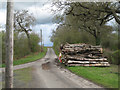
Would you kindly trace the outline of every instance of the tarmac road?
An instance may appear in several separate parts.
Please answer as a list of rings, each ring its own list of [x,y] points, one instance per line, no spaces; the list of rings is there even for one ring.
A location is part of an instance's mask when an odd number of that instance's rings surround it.
[[[46,54],[45,58],[44,58],[33,66],[34,70],[34,72],[33,72],[37,81],[38,81],[38,88],[101,88],[100,86],[96,85],[91,82],[80,77],[78,77],[78,76],[63,68],[61,68],[58,66],[56,66],[55,62],[55,58],[57,58],[52,48],[48,48],[47,54]]]
[[[14,66],[14,70],[21,69],[21,68],[25,68],[29,67],[32,68],[32,71],[30,71],[31,74],[29,75],[33,78],[31,79],[33,80],[29,81],[29,84],[27,84],[27,87],[25,87],[26,85],[22,83],[21,80],[18,80],[15,78],[14,81],[16,85],[15,84],[15,88],[101,88],[103,88],[87,80],[72,73],[70,71],[63,68],[60,68],[60,66],[57,66],[55,62],[55,60],[57,57],[54,52],[52,48],[48,48],[48,50],[45,57],[37,61],[25,64]],[[20,76],[17,74],[15,74],[14,73],[14,77],[16,77],[16,75]],[[4,73],[4,69],[0,69],[3,70]]]

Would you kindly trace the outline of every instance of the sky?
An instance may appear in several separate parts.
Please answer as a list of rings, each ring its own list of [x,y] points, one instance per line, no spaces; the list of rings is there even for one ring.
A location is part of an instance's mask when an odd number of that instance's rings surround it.
[[[58,25],[54,23],[53,22],[53,18],[55,14],[50,10],[52,9],[56,10],[56,9],[55,5],[54,7],[51,7],[51,5],[52,1],[50,0],[13,0],[17,2],[14,2],[14,10],[29,10],[30,13],[33,13],[33,16],[36,18],[37,22],[36,20],[36,25],[35,25],[32,27],[33,31],[34,32],[39,34],[40,36],[40,32],[41,28],[43,32],[43,37],[44,45],[47,46],[52,46],[53,44],[50,40],[50,36],[52,35],[52,31],[55,30]],[[0,32],[3,28],[4,29],[6,21],[6,3],[5,1],[7,0],[1,0],[5,2],[1,2],[0,0],[0,25],[2,25],[2,28],[0,28]],[[112,22],[108,23],[110,25],[111,23]]]
[[[36,24],[32,27],[33,31],[34,32],[39,34],[40,36],[40,31],[42,28],[43,36],[42,34],[43,38],[43,42],[45,46],[52,46],[53,44],[50,40],[50,36],[52,35],[52,31],[56,29],[57,25],[58,24],[53,23],[53,18],[55,14],[50,10],[52,9],[56,9],[55,7],[51,7],[51,2],[47,0],[34,0],[31,2],[15,2],[14,5],[14,10],[29,10],[29,13],[33,13],[33,15],[36,19]],[[1,4],[0,2],[0,25],[2,25],[2,29],[0,29],[0,30],[4,29],[6,21],[6,2],[2,2]]]

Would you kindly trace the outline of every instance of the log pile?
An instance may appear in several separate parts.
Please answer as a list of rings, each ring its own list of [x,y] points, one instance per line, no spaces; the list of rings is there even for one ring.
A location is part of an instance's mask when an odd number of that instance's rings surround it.
[[[108,59],[103,57],[103,52],[101,47],[99,46],[94,46],[86,44],[65,44],[62,48],[62,53],[63,57],[62,59],[65,64],[65,65],[70,66],[110,66],[110,65],[107,60]]]

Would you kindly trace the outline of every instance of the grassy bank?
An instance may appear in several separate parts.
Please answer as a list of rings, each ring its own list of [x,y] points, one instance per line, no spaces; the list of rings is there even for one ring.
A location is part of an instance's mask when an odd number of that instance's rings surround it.
[[[53,46],[53,49],[56,55],[59,56],[59,50],[56,50]]]
[[[34,61],[40,59],[44,57],[47,51],[47,48],[45,46],[44,51],[45,52],[39,52],[33,53],[29,55],[27,55],[27,56],[17,60],[14,60],[13,65],[18,65],[23,64]],[[5,67],[5,64],[2,64],[0,67]]]
[[[32,75],[33,68],[31,67],[27,68],[25,68],[17,70],[14,70],[14,76],[13,80],[14,84],[14,88],[29,88],[32,84],[33,86],[33,75],[32,77],[33,73]],[[4,88],[5,86],[5,82],[4,77],[3,79],[0,83],[0,84],[2,87],[0,88]],[[4,74],[4,73],[3,72],[3,74]]]
[[[80,76],[82,76],[82,77],[94,82],[107,88],[118,88],[118,66],[116,65],[112,65],[109,67],[67,67],[67,69],[68,69],[72,72]]]
[[[120,74],[118,72],[118,66],[116,65],[112,65],[109,67],[84,67],[80,66],[72,67],[66,67],[66,68],[77,75],[87,79],[97,84],[107,88],[118,88],[118,74],[120,78]],[[58,55],[58,51],[54,49],[54,50],[56,54],[57,55]]]

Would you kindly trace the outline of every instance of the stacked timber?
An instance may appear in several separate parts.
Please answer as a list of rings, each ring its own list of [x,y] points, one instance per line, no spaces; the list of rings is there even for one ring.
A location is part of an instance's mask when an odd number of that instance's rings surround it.
[[[103,57],[103,52],[101,46],[94,46],[87,44],[82,43],[84,44],[70,44],[66,43],[68,44],[63,45],[62,49],[63,61],[67,66],[110,66],[110,65],[107,60],[107,58]]]

